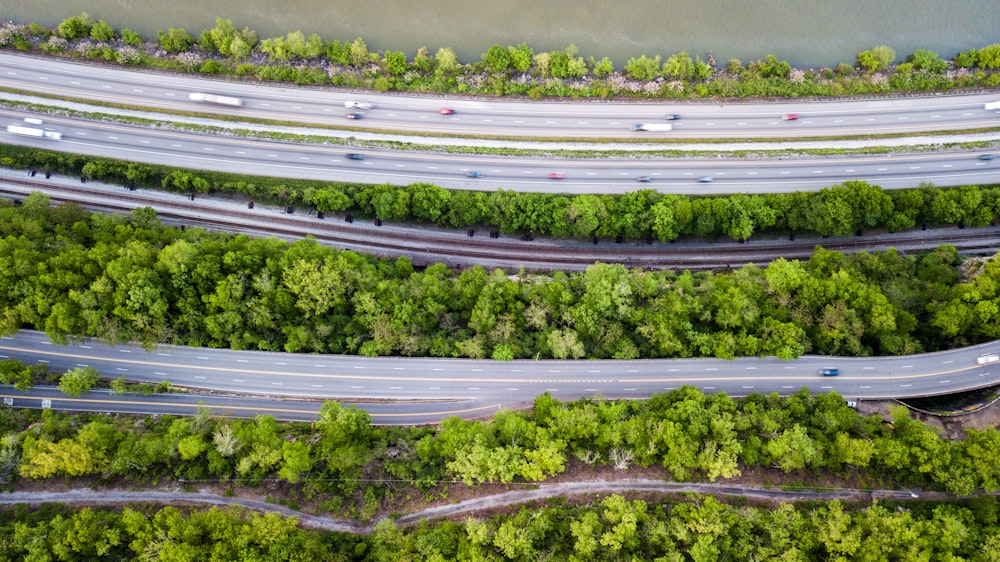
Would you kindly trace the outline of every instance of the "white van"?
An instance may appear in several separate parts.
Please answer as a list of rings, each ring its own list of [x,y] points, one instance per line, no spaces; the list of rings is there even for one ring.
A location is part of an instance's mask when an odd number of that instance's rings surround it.
[[[977,358],[977,363],[981,365],[986,364],[992,363],[1000,361],[1000,355],[996,354],[987,354],[989,355],[984,355]]]
[[[373,104],[367,102],[351,101],[345,101],[345,108],[364,109],[372,109],[374,108]]]
[[[25,123],[27,123],[37,125],[41,125],[43,124],[43,120],[41,119],[27,117],[23,119]]]

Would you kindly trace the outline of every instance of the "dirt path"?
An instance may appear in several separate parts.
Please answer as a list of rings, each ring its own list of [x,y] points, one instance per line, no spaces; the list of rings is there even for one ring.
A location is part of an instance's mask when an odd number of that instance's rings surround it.
[[[679,483],[656,480],[638,479],[609,481],[597,480],[539,485],[533,489],[508,492],[425,509],[399,518],[396,522],[401,526],[411,525],[421,520],[466,515],[559,496],[578,496],[623,493],[696,493],[709,495],[746,497],[779,502],[810,500],[870,501],[878,499],[947,501],[957,498],[952,494],[937,492],[912,492],[908,490],[821,489],[815,490],[783,490],[750,486],[704,483]],[[139,503],[177,504],[185,505],[202,504],[217,506],[237,505],[260,512],[275,512],[287,517],[296,517],[304,526],[332,531],[356,533],[371,533],[374,526],[350,521],[312,515],[263,501],[218,495],[207,491],[197,493],[157,491],[93,490],[85,488],[67,492],[34,492],[20,491],[0,494],[0,505],[56,503],[100,505]]]

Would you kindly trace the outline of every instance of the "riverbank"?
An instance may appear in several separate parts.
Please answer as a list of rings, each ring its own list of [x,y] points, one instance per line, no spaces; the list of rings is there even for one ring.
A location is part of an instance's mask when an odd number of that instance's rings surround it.
[[[715,61],[709,52],[703,57],[685,52],[632,58],[618,68],[606,57],[584,59],[574,45],[558,51],[538,52],[524,43],[514,46],[493,45],[478,61],[460,62],[452,49],[445,47],[434,53],[422,48],[412,58],[397,50],[370,51],[362,37],[351,42],[327,41],[316,35],[306,37],[300,31],[261,40],[255,30],[235,28],[230,20],[218,19],[217,27],[202,31],[197,38],[183,29],[166,29],[154,41],[127,29],[115,30],[102,20],[94,21],[84,14],[66,19],[53,29],[34,23],[26,25],[7,22],[0,29],[0,47],[133,67],[161,68],[180,72],[310,86],[331,86],[389,92],[409,92],[532,98],[649,99],[666,100],[829,97],[919,92],[939,92],[1000,86],[1000,43],[966,51],[947,59],[923,49],[911,53],[898,65],[896,51],[885,45],[859,52],[855,61],[822,68],[796,68],[772,55],[756,61]]]

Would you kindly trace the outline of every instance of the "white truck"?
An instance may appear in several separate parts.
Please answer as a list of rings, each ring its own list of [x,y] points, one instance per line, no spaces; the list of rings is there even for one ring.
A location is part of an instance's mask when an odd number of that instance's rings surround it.
[[[9,133],[53,140],[61,140],[62,136],[60,132],[48,131],[42,129],[22,126],[18,125],[8,125],[5,130]]]
[[[374,105],[370,103],[366,102],[354,101],[346,101],[344,105],[345,108],[358,109],[373,109]]]
[[[187,97],[192,101],[217,104],[236,107],[242,107],[243,102],[240,98],[203,93],[192,93]]]
[[[996,110],[1000,109],[1000,101],[993,101],[995,102],[991,102],[984,104],[984,109],[988,111],[991,110]]]
[[[988,364],[1000,361],[1000,355],[996,354],[989,354],[977,357],[977,363],[981,365]]]
[[[661,132],[672,131],[672,125],[664,123],[642,123],[640,124],[636,124],[631,127],[632,131]]]

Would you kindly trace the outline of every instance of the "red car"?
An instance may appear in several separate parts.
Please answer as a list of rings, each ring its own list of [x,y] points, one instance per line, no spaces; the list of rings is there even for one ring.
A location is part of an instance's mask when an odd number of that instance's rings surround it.
[[[450,115],[454,114],[454,110],[449,108],[443,108],[439,110],[439,114],[444,115]]]
[[[549,174],[549,179],[558,180],[564,179],[565,176],[564,173],[556,172],[554,172]]]
[[[782,116],[782,120],[790,121],[791,120],[795,120],[799,119],[799,115],[797,114],[785,114],[783,115]]]

